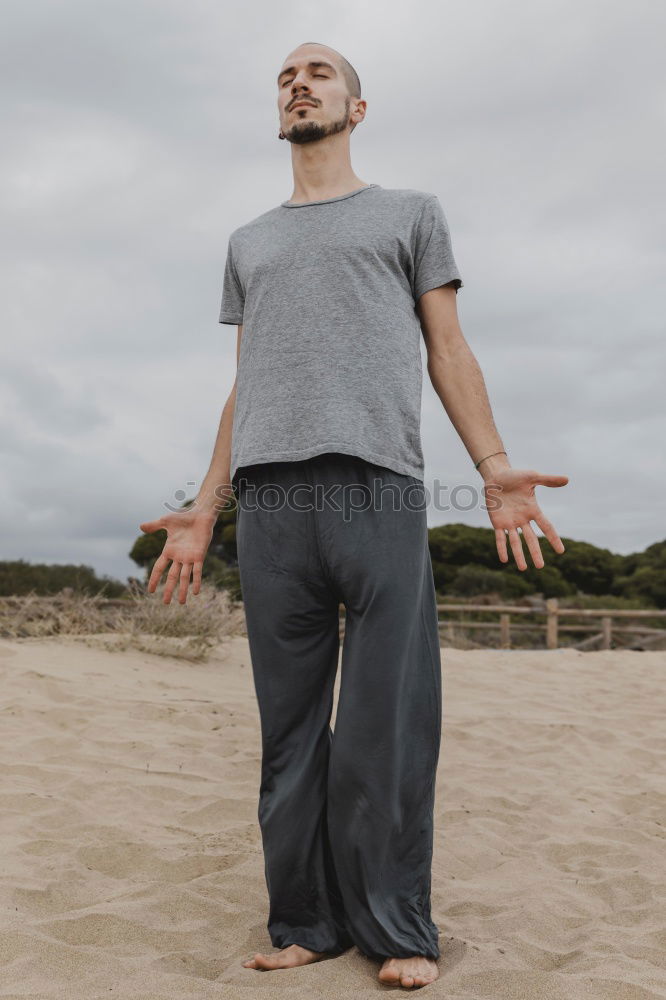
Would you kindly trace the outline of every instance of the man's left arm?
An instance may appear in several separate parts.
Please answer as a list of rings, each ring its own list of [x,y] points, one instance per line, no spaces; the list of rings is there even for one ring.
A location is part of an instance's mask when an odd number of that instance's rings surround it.
[[[529,522],[535,521],[555,551],[562,554],[564,546],[554,527],[541,511],[536,501],[534,490],[536,485],[558,487],[568,484],[567,476],[542,474],[532,469],[522,470],[512,468],[507,455],[494,453],[503,451],[504,447],[494,421],[483,375],[476,359],[465,339],[457,316],[457,294],[453,283],[428,290],[419,297],[416,307],[427,351],[427,369],[432,384],[474,464],[482,460],[478,470],[484,481],[484,491],[490,519],[494,527],[498,554],[502,562],[508,562],[506,531],[518,569],[525,571],[527,567],[518,529],[522,532],[536,568],[543,568],[544,562],[537,537]]]

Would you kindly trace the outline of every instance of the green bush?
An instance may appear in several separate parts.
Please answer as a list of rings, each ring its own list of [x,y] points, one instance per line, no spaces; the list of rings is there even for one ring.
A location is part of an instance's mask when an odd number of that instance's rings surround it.
[[[493,570],[470,564],[459,569],[447,593],[457,596],[470,598],[481,594],[496,593],[504,600],[516,599],[532,592],[533,588],[528,582],[518,577],[514,577],[497,570]]]
[[[98,577],[93,568],[85,565],[31,563],[21,560],[0,562],[0,596],[21,596],[31,593],[37,595],[48,595],[55,594],[67,589],[76,594],[92,596],[102,595],[108,598],[123,596],[127,591],[127,587],[119,581],[107,576]]]

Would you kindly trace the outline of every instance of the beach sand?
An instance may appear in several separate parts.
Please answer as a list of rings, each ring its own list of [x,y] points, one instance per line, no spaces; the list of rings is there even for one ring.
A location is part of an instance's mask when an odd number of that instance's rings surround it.
[[[294,969],[263,973],[240,965],[257,950],[273,951],[266,928],[268,906],[257,812],[260,762],[259,724],[247,639],[239,635],[222,643],[202,665],[135,651],[114,652],[75,638],[0,641],[1,719],[2,928],[0,934],[0,997],[146,1000],[195,998],[370,997],[388,989],[451,1000],[583,1000],[639,1000],[666,996],[666,658],[664,652],[466,651],[443,648],[444,718],[437,788],[432,914],[440,929],[440,980],[415,992],[377,983],[379,965],[352,949],[340,957]]]

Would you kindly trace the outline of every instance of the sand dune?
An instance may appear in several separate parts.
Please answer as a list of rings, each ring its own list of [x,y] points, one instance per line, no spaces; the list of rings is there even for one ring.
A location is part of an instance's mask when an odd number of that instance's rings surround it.
[[[221,997],[366,997],[388,989],[376,981],[378,966],[353,949],[340,957],[299,969],[259,972],[240,966],[255,950],[272,950],[266,928],[267,902],[257,810],[260,756],[258,718],[246,638],[236,637],[222,644],[207,664],[196,664],[135,652],[110,652],[79,639],[0,641],[1,719],[2,928],[0,935],[0,997],[146,1000]],[[665,653],[464,651],[444,648],[444,735],[438,777],[432,911],[441,933],[440,979],[417,994],[456,1000],[574,1000],[666,997],[666,663]]]

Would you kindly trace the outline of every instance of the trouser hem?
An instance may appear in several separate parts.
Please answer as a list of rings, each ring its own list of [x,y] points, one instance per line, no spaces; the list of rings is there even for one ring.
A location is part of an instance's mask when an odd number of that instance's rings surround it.
[[[359,948],[360,952],[369,959],[383,963],[389,958],[410,958],[416,956],[421,956],[436,961],[440,959],[441,955],[440,950],[425,949],[415,945],[413,949],[406,951],[402,948],[397,948],[389,954],[380,953]]]
[[[309,938],[306,934],[288,934],[271,941],[273,946],[278,949],[284,949],[294,944],[312,951],[336,955],[342,954],[354,946],[354,942],[350,939],[345,942],[338,941],[334,943]]]

